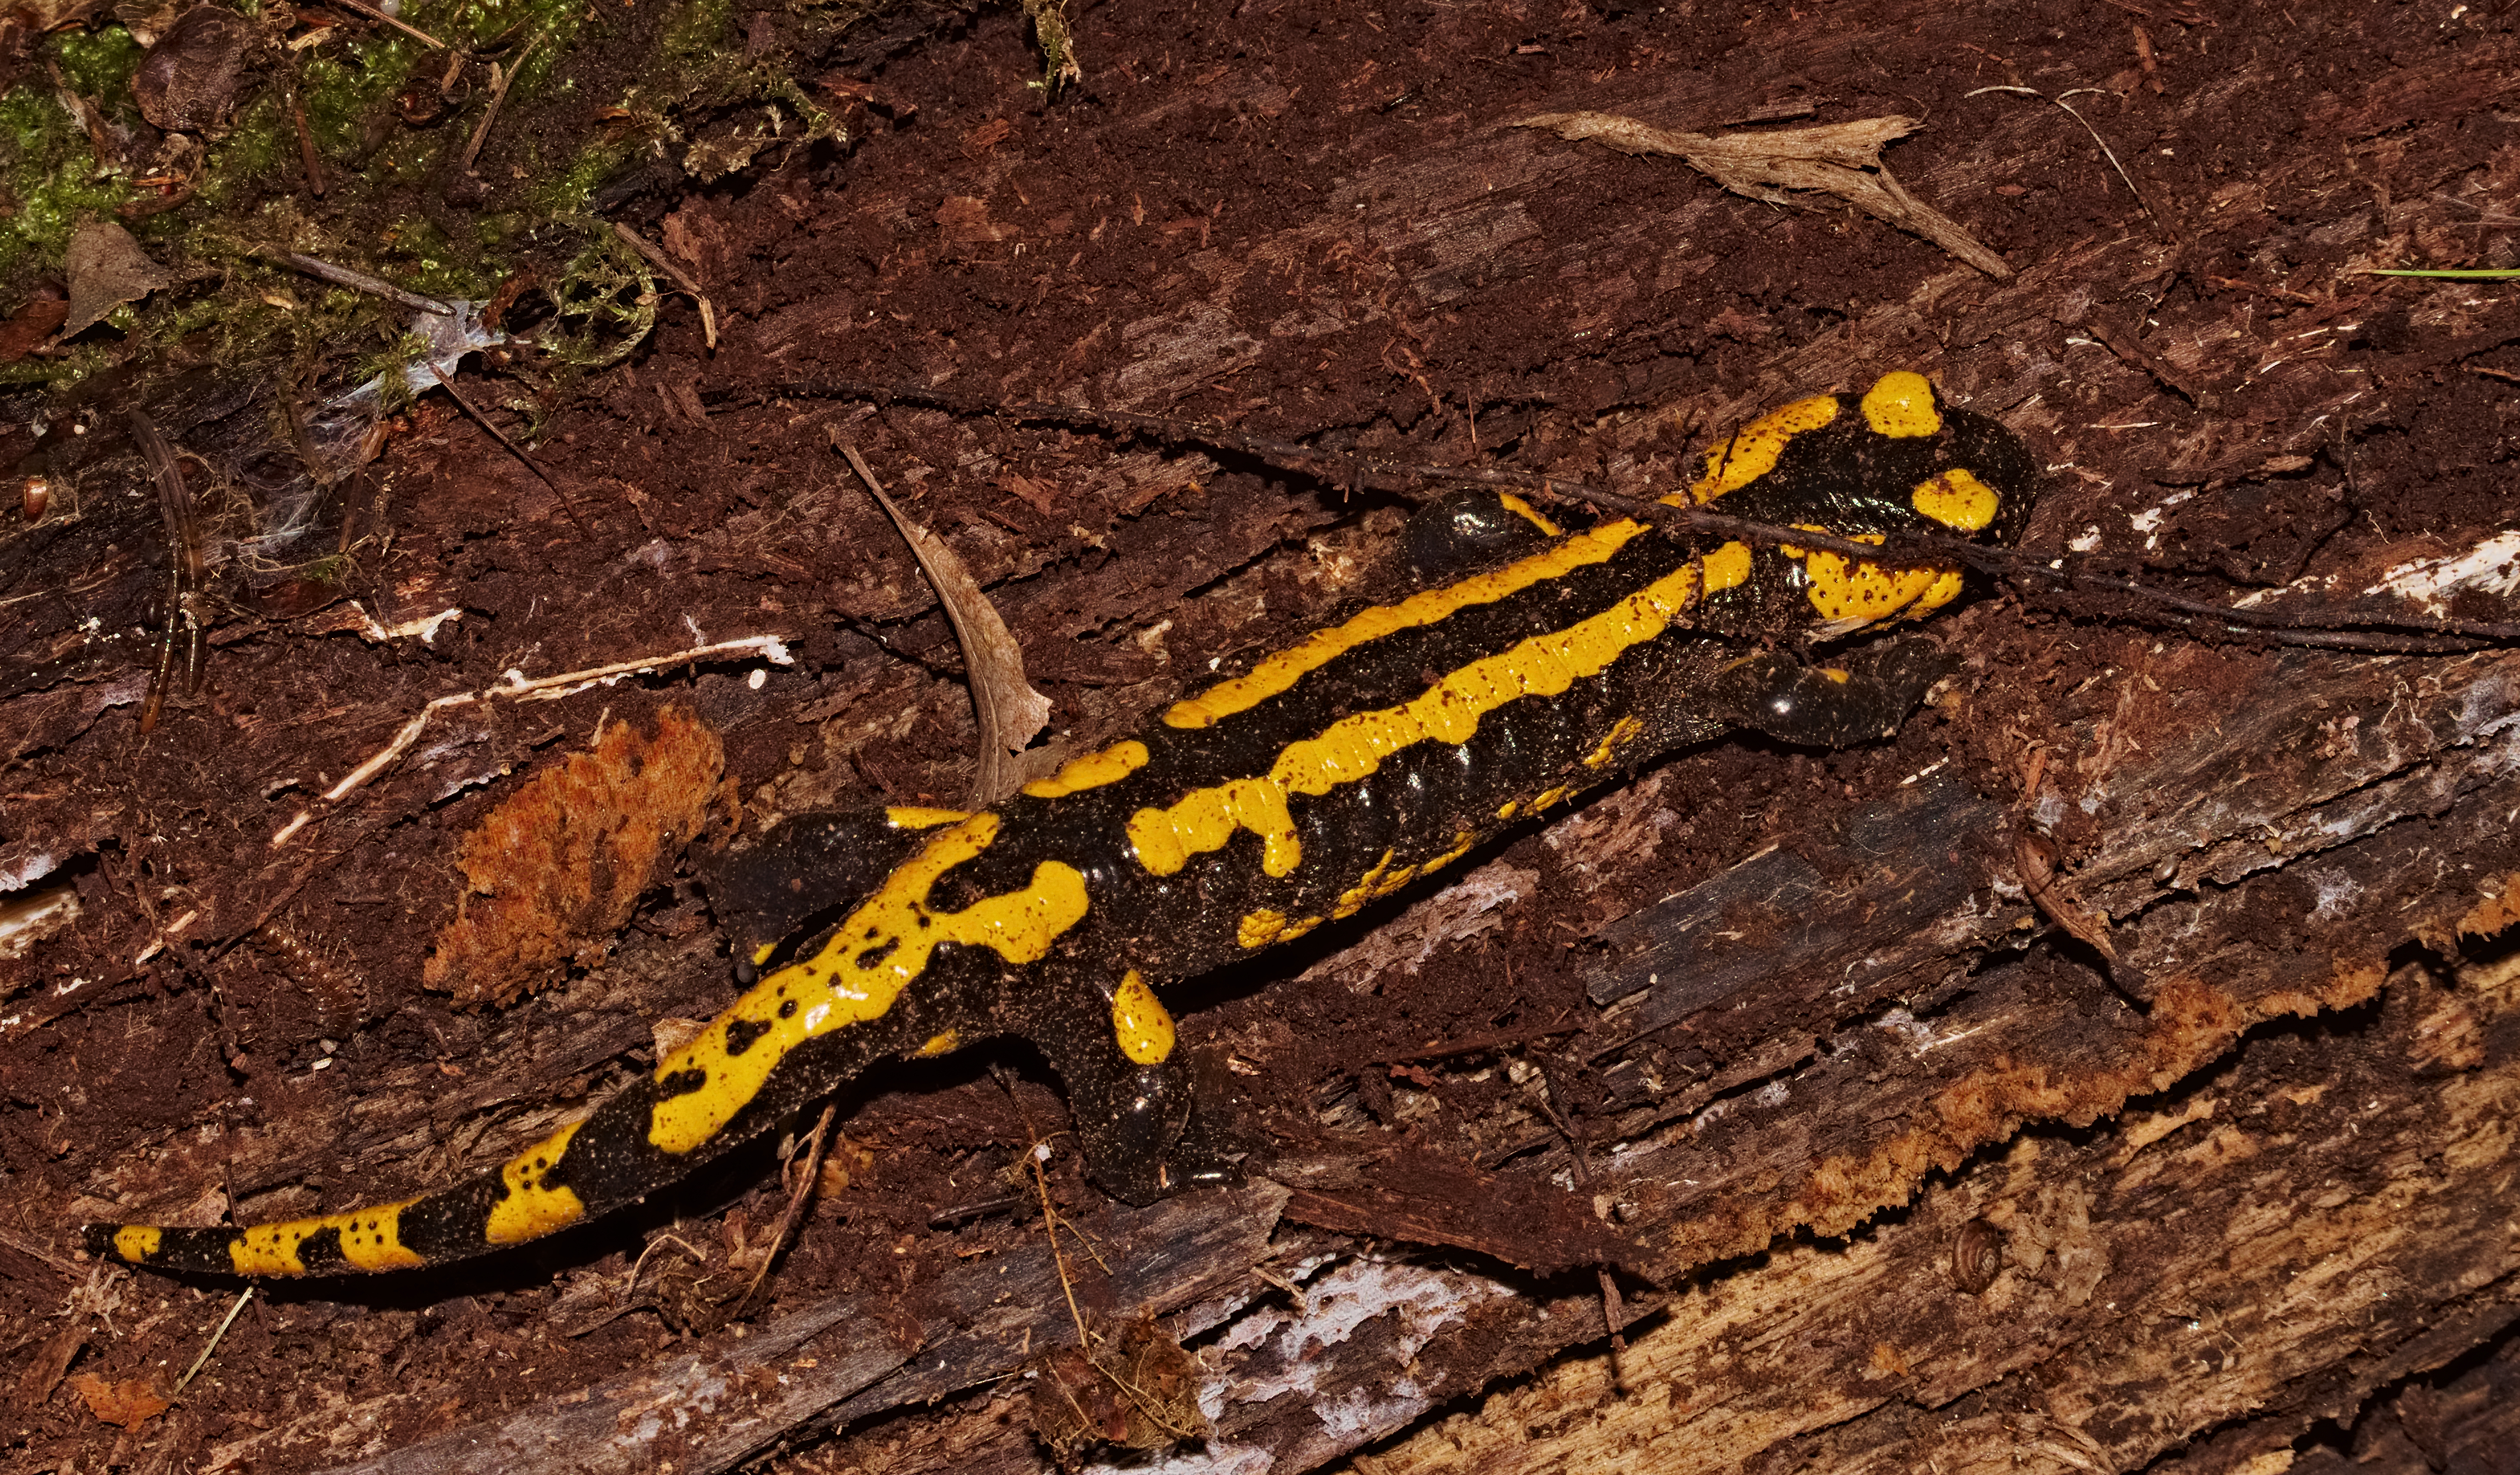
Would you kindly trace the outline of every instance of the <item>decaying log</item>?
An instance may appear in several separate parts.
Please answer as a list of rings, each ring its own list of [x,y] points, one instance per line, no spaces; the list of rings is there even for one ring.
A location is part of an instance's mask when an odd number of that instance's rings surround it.
[[[2520,884],[2520,656],[2420,661],[2288,654],[2221,662],[2220,724],[2127,710],[2071,736],[2123,756],[2082,776],[2083,792],[2131,811],[2072,875],[2120,882],[2126,948],[2154,985],[2139,1011],[2086,973],[2069,985],[2031,969],[1981,970],[2038,924],[2008,869],[2013,818],[1934,776],[1844,825],[1839,849],[1802,858],[1763,855],[1613,927],[1598,992],[1644,989],[1597,1038],[1658,1082],[1616,1140],[1594,1143],[1594,1185],[1622,1234],[1650,1249],[1650,1277],[1679,1291],[1627,1355],[1628,1400],[1609,1394],[1607,1362],[1579,1360],[1375,1456],[1378,1468],[1564,1468],[1593,1447],[1647,1450],[1654,1470],[1722,1469],[1770,1450],[1801,1449],[1836,1467],[1890,1470],[2037,1456],[2079,1468],[2130,1469],[2250,1414],[2250,1453],[2285,1447],[2314,1421],[2352,1413],[2373,1390],[2461,1357],[2520,1315],[2520,1258],[2503,1214],[2520,1162],[2520,968],[2389,961],[2410,945],[2452,950]],[[1181,1323],[1214,1347],[1209,1458],[1265,1451],[1277,1468],[1307,1468],[1404,1430],[1428,1411],[1601,1335],[1590,1288],[1300,1235],[1300,1255],[1270,1247],[1279,1195],[1259,1189],[1192,1196],[1096,1229],[1122,1277],[1106,1305],[1168,1311],[1228,1291]],[[863,1359],[788,1376],[829,1393],[754,1408],[730,1453],[756,1448],[779,1429],[857,1417],[1002,1378],[1060,1320],[1047,1252],[973,1266],[915,1360],[835,1407]],[[714,1355],[743,1363],[846,1353],[881,1324],[856,1306],[804,1313]],[[1735,986],[1741,938],[1697,935],[1745,897],[1765,897],[1798,925],[1762,943],[1776,966]],[[1689,1052],[1659,1042],[1696,1034],[1737,1066],[1684,1083]],[[1031,1469],[1036,1453],[1020,1433],[952,1456]],[[1972,1235],[1992,1266],[1973,1294],[1955,1275]],[[1273,1257],[1298,1280],[1300,1306],[1249,1273]],[[494,1436],[513,1449],[543,1436],[539,1408]],[[2145,724],[2185,740],[2137,745],[2124,728]],[[713,1381],[693,1396],[692,1418],[726,1395]],[[1021,1309],[983,1316],[993,1287]]]
[[[2511,1439],[2520,1007],[2510,970],[2461,951],[2520,916],[2520,665],[2508,654],[2384,660],[2232,650],[2051,623],[2041,637],[2108,643],[2092,698],[1975,670],[1946,701],[1965,740],[1892,793],[1763,854],[1758,834],[1662,903],[1594,917],[1584,877],[1627,876],[1685,800],[1648,777],[1288,979],[1365,992],[1514,931],[1549,934],[1598,1007],[1425,1041],[1535,1073],[1459,1138],[1482,1145],[1446,1183],[1514,1182],[1543,1227],[1589,1215],[1639,1322],[1615,1392],[1597,1279],[1512,1235],[1440,1195],[1352,1192],[1402,1135],[1352,1070],[1278,1141],[1277,1181],[1083,1220],[1109,1268],[1068,1267],[1101,1318],[1159,1311],[1205,1360],[1212,1439],[1180,1468],[1436,1468],[2259,1469],[2324,1459],[2443,1466]],[[1688,475],[1695,432],[1899,362],[1929,367],[1955,396],[2016,425],[2054,470],[2041,547],[2082,547],[2254,580],[2326,533],[2252,521],[2274,487],[2508,336],[2503,308],[2451,300],[2399,349],[2350,349],[2374,300],[2257,264],[2438,242],[2437,199],[2506,208],[2495,170],[2428,166],[2422,145],[2520,89],[2520,40],[2461,31],[2447,62],[2324,81],[2294,70],[2282,37],[2216,27],[2215,74],[2163,128],[2269,104],[2360,159],[2348,191],[2331,149],[2274,155],[2183,191],[2129,151],[2166,221],[2138,219],[2055,108],[2008,93],[1892,151],[1912,192],[1977,226],[1993,191],[2089,186],[2002,285],[1868,221],[1778,252],[1786,312],[1738,307],[1717,242],[1747,206],[1679,170],[1511,127],[1544,104],[1694,130],[1912,67],[1956,97],[2010,74],[1973,9],[1895,0],[1717,69],[1640,65],[1421,122],[1347,98],[1356,137],[1300,192],[1219,176],[1225,243],[1176,221],[1160,278],[1089,313],[1002,267],[1082,255],[1130,203],[1065,199],[1060,152],[1123,154],[1191,105],[1060,113],[1057,139],[971,152],[949,187],[874,150],[847,189],[805,204],[819,241],[866,244],[866,283],[730,315],[700,388],[886,372],[1001,395],[1209,415],[1340,444],[1418,440],[1651,491]],[[285,1007],[233,985],[255,922],[283,903],[340,918],[382,993],[405,995],[451,898],[459,834],[511,772],[620,713],[611,693],[452,730],[275,849],[274,824],[446,692],[485,689],[524,649],[536,674],[668,648],[632,599],[543,603],[527,569],[454,582],[462,547],[569,537],[558,504],[456,426],[405,445],[403,474],[435,489],[358,605],[222,625],[213,641],[219,746],[249,750],[286,721],[312,733],[267,763],[119,744],[148,676],[87,657],[87,625],[136,628],[159,571],[149,505],[117,497],[112,446],[81,465],[86,513],[9,543],[8,559],[78,559],[83,602],[40,604],[0,710],[0,753],[41,769],[11,793],[0,873],[88,864],[77,965],[11,997],[0,1042],[49,1162],[82,1099],[183,1079],[183,1101],[71,1164],[44,1210],[338,1208],[365,1184],[441,1183],[542,1134],[634,1069],[656,1020],[722,1003],[725,968],[695,898],[675,897],[597,973],[492,1017],[410,1009],[406,1034],[286,1067]],[[598,568],[664,586],[708,635],[792,640],[812,676],[712,669],[690,680],[762,814],[960,778],[946,762],[890,785],[875,740],[930,707],[921,740],[953,732],[963,700],[942,620],[871,509],[781,435],[815,417],[911,464],[1082,742],[1378,575],[1336,492],[1278,503],[1207,489],[1236,470],[1194,452],[1060,443],[1057,488],[995,428],[923,413],[742,401],[712,415],[675,379],[670,442],[749,499],[684,523],[607,463]],[[999,1381],[1072,1325],[1039,1243],[955,1263],[908,1295],[839,1297],[518,1409],[439,1406],[443,1384],[226,1428],[208,1443],[226,1468],[453,1469],[492,1446],[512,1469],[635,1458],[621,1416],[691,1430],[682,1475],[845,1425],[828,1467],[1036,1471],[1047,1462]],[[1196,98],[1264,132],[1290,94],[1258,68],[1232,67]],[[2125,967],[2112,976],[2029,893],[2107,923]],[[1850,253],[1913,250],[1853,300],[1819,302]],[[1446,337],[1484,344],[1458,381],[1414,357]],[[1947,639],[1966,652],[2020,615],[1980,605]],[[223,1065],[253,1085],[254,1118],[225,1122]],[[1648,352],[1674,313],[1723,327]],[[2054,837],[2053,879],[2032,881],[2025,847]]]

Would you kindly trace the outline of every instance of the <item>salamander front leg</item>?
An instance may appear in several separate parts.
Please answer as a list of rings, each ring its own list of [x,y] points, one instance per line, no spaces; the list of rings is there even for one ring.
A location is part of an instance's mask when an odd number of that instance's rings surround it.
[[[1708,694],[1709,711],[1726,721],[1792,742],[1826,747],[1846,746],[1893,734],[1933,684],[1957,669],[1959,661],[1924,641],[1900,641],[1870,647],[1831,662],[1813,664],[1786,652],[1758,652],[1730,663],[1715,674]]]

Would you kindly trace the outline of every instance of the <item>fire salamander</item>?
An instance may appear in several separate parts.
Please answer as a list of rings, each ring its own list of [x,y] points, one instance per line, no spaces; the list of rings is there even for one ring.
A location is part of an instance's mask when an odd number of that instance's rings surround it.
[[[1066,1083],[1087,1168],[1114,1194],[1139,1203],[1229,1171],[1216,1112],[1198,1113],[1159,989],[1352,915],[1457,861],[1497,832],[1730,726],[1833,746],[1888,734],[1952,663],[1920,641],[1887,641],[1827,664],[1802,654],[1812,643],[1928,613],[1960,593],[1958,569],[1882,567],[1826,553],[1687,538],[1627,518],[1568,532],[1520,499],[1482,490],[1439,500],[1412,520],[1405,546],[1422,573],[1416,593],[1358,609],[1172,705],[1138,735],[1078,758],[989,813],[896,809],[866,820],[804,816],[776,827],[712,888],[752,986],[701,1034],[601,1107],[472,1183],[404,1201],[243,1229],[91,1226],[89,1249],[140,1266],[253,1276],[388,1271],[486,1252],[551,1233],[656,1190],[887,1056],[938,1054],[983,1037],[1020,1035],[1040,1046]],[[1813,396],[1767,414],[1709,454],[1704,476],[1680,497],[1751,518],[1873,542],[1906,529],[2009,538],[2027,514],[2035,475],[2022,443],[1994,420],[1947,407],[1920,375],[1893,372],[1860,397]]]

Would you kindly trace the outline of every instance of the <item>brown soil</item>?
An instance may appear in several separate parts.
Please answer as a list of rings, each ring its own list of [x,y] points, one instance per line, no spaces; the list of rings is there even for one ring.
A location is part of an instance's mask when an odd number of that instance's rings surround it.
[[[707,1017],[737,990],[698,887],[667,852],[626,929],[561,941],[520,1003],[467,1010],[423,984],[466,885],[469,837],[531,777],[680,704],[712,723],[747,812],[963,799],[975,735],[952,635],[902,544],[831,448],[836,431],[967,560],[1016,633],[1065,746],[1107,738],[1233,654],[1281,641],[1388,578],[1398,501],[1202,449],[744,389],[819,378],[941,385],[980,398],[1100,404],[1347,447],[1668,488],[1707,432],[1786,396],[1911,365],[2023,433],[2052,471],[2027,546],[2093,551],[2204,599],[2463,548],[2503,526],[2520,314],[2502,286],[2350,276],[2356,265],[2507,265],[2520,207],[2520,21],[2492,6],[2011,4],[1329,5],[1295,0],[1235,11],[1104,2],[1074,14],[1084,83],[1046,105],[1021,17],[985,9],[837,75],[880,96],[850,146],[773,156],[709,188],[629,201],[618,217],[677,248],[719,315],[719,348],[679,295],[637,359],[554,410],[535,451],[568,505],[439,396],[425,402],[323,526],[356,549],[338,587],[213,569],[202,683],[139,734],[168,561],[154,490],[108,448],[72,465],[48,521],[7,533],[0,648],[35,658],[0,697],[0,875],[74,877],[77,919],[12,963],[0,1035],[0,1367],[19,1388],[0,1437],[11,1469],[195,1469],[262,1431],[394,1396],[382,1436],[397,1445],[578,1389],[720,1328],[786,1196],[769,1142],[661,1201],[479,1267],[258,1296],[172,1409],[114,1429],[78,1389],[178,1378],[231,1309],[232,1290],[109,1274],[73,1260],[68,1226],[89,1217],[268,1218],[425,1190],[529,1139],[652,1060],[653,1020]],[[1616,848],[1534,832],[1492,854],[1538,882],[1502,924],[1372,990],[1306,968],[1364,929],[1182,1000],[1186,1039],[1247,1064],[1255,1117],[1289,1133],[1356,1063],[1595,1017],[1582,982],[1595,930],[1773,844],[1822,851],[1842,818],[1939,762],[2005,805],[2074,722],[2126,700],[2126,672],[2174,694],[2242,689],[2273,658],[1988,591],[1938,628],[1970,660],[1968,694],[1880,744],[1825,755],[1733,741],[1688,752],[1570,826],[1629,825]],[[1040,1235],[1023,1198],[1004,1175],[1064,1109],[1035,1057],[1003,1048],[894,1069],[842,1098],[841,1145],[756,1318],[848,1294],[919,1311],[933,1276]],[[1685,168],[1502,125],[1581,107],[1681,127],[1910,113],[1927,126],[1887,155],[1905,184],[2003,254],[2020,276],[2001,284],[1865,215],[1747,201]],[[1418,1150],[1494,1162],[1463,1131],[1508,1092],[1507,1072],[1433,1058],[1366,1072],[1365,1108]],[[436,697],[754,635],[780,636],[795,660],[685,663],[548,699],[442,708],[400,763],[337,804],[319,798]],[[207,364],[145,390],[221,474],[222,383]],[[2069,860],[2115,818],[2066,804],[2054,837]],[[283,1442],[255,1469],[316,1469],[345,1451]],[[1578,1134],[1618,1103],[1574,1082],[1558,1097]],[[1062,1153],[1049,1181],[1062,1205],[1099,1201]],[[783,1457],[780,1469],[851,1468],[843,1443]],[[475,405],[500,404],[502,380],[475,360],[461,381]],[[123,385],[78,411],[110,442]],[[430,638],[361,634],[457,608]],[[256,515],[233,480],[224,538]],[[32,406],[0,429],[27,453]]]

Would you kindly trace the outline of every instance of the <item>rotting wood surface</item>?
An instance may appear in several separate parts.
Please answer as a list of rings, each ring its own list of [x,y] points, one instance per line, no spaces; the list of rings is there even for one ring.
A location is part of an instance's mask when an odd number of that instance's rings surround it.
[[[1788,395],[1909,362],[2024,431],[2057,469],[2033,546],[2091,546],[2208,594],[2310,573],[2347,595],[2408,556],[2457,551],[2508,517],[2498,423],[2515,313],[2475,288],[2368,288],[2337,267],[2490,258],[2520,202],[2504,122],[2520,46],[2490,17],[2423,32],[2345,4],[2179,19],[1881,4],[1738,22],[1732,51],[1705,18],[1566,22],[1462,16],[1480,81],[1371,32],[1246,51],[1255,32],[1116,30],[1096,107],[1028,112],[965,86],[1020,38],[991,20],[892,74],[922,121],[815,175],[673,208],[729,329],[717,358],[671,313],[651,357],[556,420],[543,449],[598,530],[585,547],[549,493],[469,427],[422,417],[377,492],[397,532],[367,602],[213,627],[208,695],[172,702],[160,746],[126,745],[147,674],[106,661],[0,704],[11,781],[4,863],[89,857],[76,947],[9,1003],[10,1172],[43,1188],[10,1231],[6,1344],[125,1374],[193,1358],[226,1299],[142,1285],[137,1317],[61,1319],[76,1270],[37,1254],[86,1201],[283,1213],[442,1181],[548,1129],[639,1061],[653,1019],[714,1008],[725,965],[692,894],[654,901],[606,966],[500,1014],[451,1013],[413,983],[452,901],[460,838],[526,769],[681,695],[718,725],[755,810],[962,790],[966,702],[930,598],[824,449],[827,424],[855,438],[991,588],[1075,740],[1090,741],[1382,575],[1382,526],[1212,460],[861,407],[702,401],[750,380],[916,378],[1667,486],[1695,436]],[[1975,663],[1951,703],[1887,746],[1825,760],[1719,744],[1533,839],[1295,978],[1185,1014],[1187,1029],[1259,1068],[1284,1180],[1334,1196],[1399,1143],[1546,1185],[1578,1181],[1544,1098],[1585,1137],[1585,1184],[1677,1296],[1632,1346],[1622,1401],[1588,1353],[1412,1439],[1411,1424],[1601,1338],[1592,1280],[1529,1281],[1484,1260],[1278,1226],[1271,1270],[1181,1314],[1216,1364],[1217,1453],[1300,1470],[1383,1440],[1373,1465],[1620,1463],[2126,1469],[2182,1448],[2200,1472],[2281,1456],[2446,1461],[2502,1428],[2473,1407],[2511,1357],[2506,983],[2457,964],[2459,925],[2510,872],[2506,657],[2372,662],[2210,650],[2134,629],[2033,621],[1993,600],[1938,625]],[[612,1378],[665,1375],[707,1329],[644,1302],[603,1326],[659,1212],[465,1283],[347,1305],[295,1296],[243,1318],[181,1411],[102,1451],[109,1463],[229,1451],[285,1471],[477,1428],[553,1415]],[[876,1164],[808,1226],[773,1319],[857,1307],[866,1334],[940,1333],[1040,1232],[1002,1219],[927,1233],[1060,1109],[1049,1093],[905,1071],[849,1096]],[[1890,157],[1912,191],[1984,235],[2021,274],[2002,287],[1869,220],[1743,204],[1680,169],[1510,128],[1534,112],[1594,110],[1694,130],[1795,112],[1929,117]],[[851,1395],[852,1433],[773,1458],[774,1468],[1034,1469],[1000,1337]],[[462,724],[276,852],[279,824],[439,693],[694,644],[684,627],[793,638],[803,673],[723,670],[596,691]],[[9,604],[22,648],[77,654],[83,618],[134,628],[164,568],[152,499],[120,495],[109,443],[60,494],[85,511],[9,543],[13,585],[75,562],[78,599]],[[376,985],[378,1027],[332,1057],[246,930],[275,905]],[[2054,838],[2078,902],[2112,914],[2152,1006],[2137,1015],[2007,888],[2025,822]],[[1675,892],[1732,933],[1713,969],[1670,969],[1593,1016]],[[2163,217],[2147,219],[2075,122],[2047,102],[1971,90],[2012,81],[2117,89],[2080,99]],[[64,1391],[24,1417],[26,1451],[95,1462],[97,1429]],[[2004,1268],[1980,1300],[1951,1286],[1950,1241],[1971,1216],[1996,1226]],[[1931,784],[1947,851],[1887,857],[1866,837]],[[672,1230],[718,1266],[744,1247],[746,1205]],[[772,1175],[761,1157],[682,1204],[697,1220]],[[1793,869],[1792,908],[1767,913],[1737,894],[1768,869]],[[199,453],[242,411],[192,383]],[[1510,1248],[1471,1206],[1425,1237]],[[1505,1035],[1529,1043],[1451,1060],[1426,1050]],[[432,641],[382,631],[457,608]],[[1244,1247],[1194,1273],[1240,1275]]]
[[[2228,728],[2096,777],[2174,815],[2204,753],[2267,755],[2242,803],[2121,832],[2086,869],[2165,871],[2152,853],[2172,831],[2181,854],[2227,858],[2230,877],[2151,901],[2130,948],[2156,985],[2142,1017],[2086,980],[2060,994],[2020,973],[1920,1018],[1874,1012],[1882,996],[1921,1001],[2031,918],[2003,872],[2001,818],[1943,840],[1970,885],[1935,919],[1878,908],[1879,819],[1855,816],[1844,851],[1816,858],[1843,879],[1797,898],[1793,916],[1838,943],[1669,1022],[1721,1037],[1741,1058],[1798,1064],[1706,1111],[1723,1076],[1638,1112],[1622,1138],[1595,1141],[1593,1183],[1665,1284],[1689,1285],[1629,1355],[1629,1386],[1671,1396],[1601,1403],[1579,1363],[1500,1401],[1506,1429],[1526,1398],[1589,1407],[1577,1426],[1621,1448],[1649,1443],[1660,1470],[1719,1469],[1810,1435],[1870,1469],[2038,1447],[2025,1429],[2108,1468],[2131,1469],[2231,1418],[2258,1412],[2264,1449],[2355,1407],[2374,1388],[2453,1360],[2520,1315],[2520,1249],[2501,1215],[2520,1158],[2508,1122],[2520,1092],[2520,971],[2481,969],[2451,979],[2409,963],[2383,994],[2387,958],[2413,937],[2449,942],[2487,901],[2519,884],[2520,656],[2435,663],[2296,655],[2263,658]],[[1266,1451],[1277,1468],[1306,1468],[1401,1431],[1431,1409],[1598,1335],[1598,1301],[1479,1271],[1314,1247],[1301,1316],[1269,1298],[1232,1318],[1191,1317],[1189,1330],[1219,1326],[1211,1455]],[[1032,1342],[1008,1326],[975,1331],[848,1400],[858,1415],[1002,1377]],[[1179,1199],[1172,1215],[1228,1238],[1190,1275],[1222,1286],[1267,1254],[1269,1210],[1246,1193]],[[1389,1456],[1444,1467],[1581,1468],[1579,1437],[1506,1452],[1452,1421]],[[1972,1218],[1996,1228],[2004,1269],[1982,1297],[1952,1283],[1953,1246]],[[1846,957],[1905,947],[1905,965],[1850,989]],[[1929,1434],[1878,1425],[1891,1405],[1961,1412]],[[2306,740],[2341,710],[2389,712],[2322,749]],[[1640,1072],[1687,1068],[1648,1039],[1622,1051]],[[1798,1229],[1839,1236],[1896,1206],[1896,1221],[1844,1243],[1795,1242]],[[2339,1009],[2378,1016],[2347,1046],[2318,1017]],[[1696,889],[1719,898],[1766,867],[1762,857]],[[2148,1096],[2112,1131],[2079,1136],[2036,1129],[2088,1126]],[[1693,916],[1704,899],[1688,894],[1641,916]],[[1004,1259],[955,1277],[982,1288],[1011,1272]],[[1675,980],[1696,976],[1685,943],[1662,956]],[[1717,1270],[1782,1237],[1789,1247],[1736,1272]],[[1019,1469],[1035,1457],[1021,1436],[994,1453]],[[866,1323],[806,1313],[846,1341]],[[1049,1287],[1045,1256],[1025,1283],[1034,1297]],[[2445,1318],[2464,1331],[2416,1338]],[[1021,1326],[1056,1326],[1043,1305]]]

